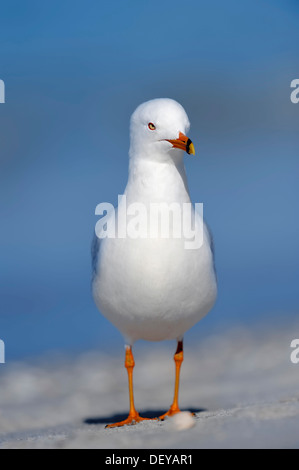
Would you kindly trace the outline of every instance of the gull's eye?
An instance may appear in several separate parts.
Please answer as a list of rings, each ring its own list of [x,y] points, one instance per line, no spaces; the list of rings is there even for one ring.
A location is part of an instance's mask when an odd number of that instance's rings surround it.
[[[156,128],[156,126],[152,123],[151,122],[148,124],[148,128],[151,130],[155,130]]]

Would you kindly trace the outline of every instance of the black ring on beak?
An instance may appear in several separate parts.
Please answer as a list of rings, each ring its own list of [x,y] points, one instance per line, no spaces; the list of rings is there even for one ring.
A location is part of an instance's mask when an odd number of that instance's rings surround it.
[[[186,151],[189,155],[190,154],[189,150],[190,146],[192,143],[191,139],[189,138],[188,138],[186,146]]]

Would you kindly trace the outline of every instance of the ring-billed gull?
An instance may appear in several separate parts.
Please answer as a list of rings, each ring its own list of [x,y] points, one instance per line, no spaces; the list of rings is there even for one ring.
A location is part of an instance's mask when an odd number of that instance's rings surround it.
[[[196,212],[191,204],[183,160],[184,152],[195,154],[193,143],[186,135],[190,126],[186,112],[180,104],[171,99],[155,99],[140,105],[132,115],[130,127],[130,158],[128,182],[124,194],[113,217],[120,213],[125,208],[142,205],[144,209],[141,222],[151,214],[152,204],[174,204],[181,209],[189,204],[195,231],[201,231],[201,245],[195,249],[187,249],[184,237],[173,236],[170,232],[169,237],[162,236],[160,231],[154,236],[149,236],[150,231],[161,223],[158,219],[164,211],[156,212],[154,217],[149,217],[152,227],[147,227],[146,236],[128,236],[127,230],[132,222],[133,212],[127,211],[127,217],[117,218],[115,236],[100,239],[96,236],[93,246],[93,270],[92,289],[94,300],[101,313],[115,325],[125,337],[125,366],[128,373],[130,408],[127,420],[109,425],[111,427],[137,423],[143,419],[135,409],[133,393],[133,369],[135,364],[132,349],[133,343],[139,339],[154,341],[177,339],[177,348],[174,356],[175,364],[175,385],[173,402],[168,412],[159,417],[170,416],[180,411],[178,401],[180,369],[183,359],[183,334],[205,316],[213,306],[217,295],[217,287],[214,266],[212,241],[211,236],[199,213]],[[174,217],[165,220],[172,231],[178,222]]]

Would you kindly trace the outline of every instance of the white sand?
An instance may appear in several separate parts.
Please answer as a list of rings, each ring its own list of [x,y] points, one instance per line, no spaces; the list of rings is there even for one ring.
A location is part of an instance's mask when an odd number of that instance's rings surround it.
[[[75,358],[68,359],[60,357],[28,363],[19,363],[0,365],[0,448],[182,448],[218,448],[259,447],[274,448],[299,447],[299,364],[292,364],[290,359],[292,339],[299,337],[299,322],[267,331],[265,327],[253,330],[237,329],[218,336],[208,337],[198,345],[185,344],[185,359],[182,369],[180,401],[182,409],[196,411],[195,426],[178,432],[168,419],[164,422],[147,421],[138,425],[106,430],[105,422],[112,422],[117,414],[125,416],[128,406],[127,381],[122,357],[111,357],[98,351],[87,353]],[[156,415],[168,409],[172,398],[174,371],[173,359],[174,343],[147,343],[141,347],[137,344],[135,350],[136,367],[134,373],[136,408],[144,415]]]

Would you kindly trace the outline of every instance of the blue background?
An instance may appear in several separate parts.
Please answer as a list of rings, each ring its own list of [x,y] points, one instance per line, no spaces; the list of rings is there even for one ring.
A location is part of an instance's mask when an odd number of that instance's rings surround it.
[[[185,160],[193,202],[203,202],[205,216],[214,233],[219,284],[219,298],[213,311],[188,333],[190,340],[198,341],[207,331],[260,321],[273,322],[297,314],[299,303],[298,274],[298,196],[299,106],[290,102],[290,82],[299,76],[299,6],[296,0],[261,0],[151,1],[18,1],[1,1],[0,22],[0,77],[6,84],[6,103],[0,105],[1,293],[0,336],[5,342],[7,358],[20,358],[59,349],[69,352],[93,348],[123,348],[120,333],[96,311],[90,292],[90,244],[96,220],[94,209],[100,201],[116,203],[126,184],[129,140],[128,128],[130,115],[140,102],[157,97],[173,97],[185,107],[191,122],[190,136],[198,154]]]

